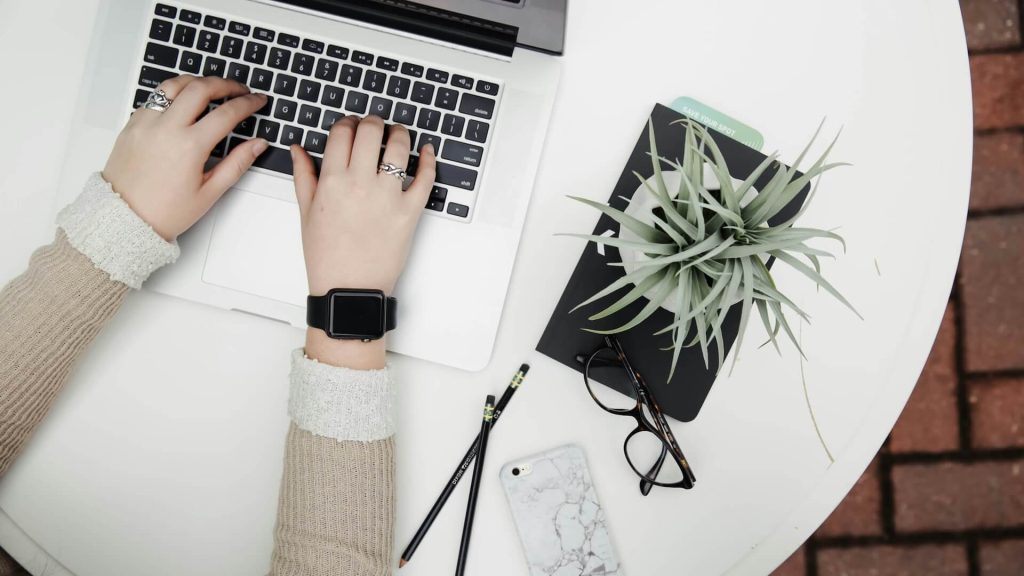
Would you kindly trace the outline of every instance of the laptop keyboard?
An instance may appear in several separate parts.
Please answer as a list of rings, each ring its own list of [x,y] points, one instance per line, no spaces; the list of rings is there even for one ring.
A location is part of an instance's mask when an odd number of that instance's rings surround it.
[[[330,127],[344,115],[378,115],[388,124],[404,124],[409,131],[413,148],[407,173],[415,174],[419,148],[431,142],[438,154],[436,181],[426,207],[427,211],[460,221],[470,221],[501,90],[500,83],[458,73],[433,64],[412,62],[334,40],[312,38],[252,22],[197,11],[169,3],[157,3],[150,25],[133,105],[137,109],[162,81],[180,74],[223,77],[237,81],[269,96],[266,106],[234,128],[233,134],[217,145],[212,156],[221,157],[248,138],[264,137],[272,146],[255,162],[254,167],[291,176],[292,166],[288,146],[300,143],[320,167]]]

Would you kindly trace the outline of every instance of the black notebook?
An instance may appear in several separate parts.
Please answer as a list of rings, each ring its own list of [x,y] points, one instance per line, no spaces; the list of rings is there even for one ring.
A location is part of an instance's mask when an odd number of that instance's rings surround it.
[[[584,331],[584,328],[611,329],[620,326],[637,314],[648,301],[642,298],[614,315],[595,321],[587,318],[622,296],[630,286],[571,313],[572,309],[624,274],[623,268],[607,265],[621,260],[618,249],[605,245],[601,255],[595,243],[588,243],[537,346],[538,351],[578,371],[583,371],[576,355],[588,354],[603,344],[603,336]],[[653,337],[655,332],[671,323],[674,315],[661,307],[642,323],[627,332],[616,335],[634,367],[643,375],[665,413],[680,421],[691,421],[697,416],[718,374],[716,343],[709,343],[709,364],[705,366],[700,346],[682,349],[672,381],[667,381],[672,353],[662,349],[671,345],[671,333]],[[625,210],[639,183],[634,171],[647,179],[653,175],[649,146],[648,127],[646,123],[608,201],[612,207]],[[685,125],[669,124],[686,116],[659,104],[651,113],[657,147],[662,157],[680,161],[686,132]],[[709,130],[728,164],[732,178],[744,180],[766,159],[765,155],[714,131]],[[741,311],[737,304],[727,315],[722,327],[727,355],[736,337]],[[809,190],[809,185],[769,222],[775,223],[787,220],[797,213]],[[619,224],[602,213],[593,234],[618,235]],[[760,189],[767,184],[778,169],[778,165],[763,172],[754,187]],[[605,382],[620,392],[634,396],[627,382]]]

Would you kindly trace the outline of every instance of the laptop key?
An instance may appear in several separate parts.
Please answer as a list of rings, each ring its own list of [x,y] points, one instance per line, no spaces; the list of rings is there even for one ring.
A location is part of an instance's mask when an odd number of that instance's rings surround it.
[[[268,42],[273,42],[275,38],[275,32],[266,28],[256,27],[254,31],[253,37],[260,40]]]
[[[419,142],[416,148],[417,151],[422,151],[423,147],[428,143],[433,145],[436,154],[441,148],[441,143],[442,139],[438,135],[423,133],[420,137]]]
[[[440,120],[441,114],[439,111],[428,108],[422,108],[420,111],[417,123],[417,127],[421,129],[435,131],[437,130]]]
[[[447,196],[447,189],[436,185],[432,187],[430,194],[430,198],[442,201],[446,200]]]
[[[480,146],[473,144],[469,144],[454,140],[449,139],[445,141],[444,148],[442,152],[442,158],[469,165],[475,167],[479,167],[482,159],[483,150]]]
[[[333,82],[337,79],[339,67],[339,64],[335,61],[324,58],[320,58],[317,64],[317,67],[314,76],[319,79],[329,82]]]
[[[461,137],[465,122],[465,118],[463,117],[452,114],[445,114],[441,126],[441,132],[449,136],[457,137]]]
[[[168,21],[159,19],[154,19],[151,24],[149,35],[149,38],[165,42],[170,41],[174,24]]]
[[[466,133],[466,138],[472,141],[482,143],[486,142],[489,130],[489,125],[477,120],[470,120],[468,126]]]
[[[399,64],[397,60],[381,56],[378,56],[376,63],[376,67],[380,69],[394,72],[398,71]]]
[[[147,100],[152,91],[148,90],[142,89],[137,89],[135,93],[133,104],[133,109],[136,109],[143,105]]]
[[[253,71],[250,83],[250,87],[259,90],[266,91],[270,91],[272,87],[273,72],[263,69],[257,68]]]
[[[218,33],[202,30],[199,34],[199,39],[196,46],[198,50],[211,53],[216,53],[219,45],[220,37]]]
[[[378,93],[383,93],[385,86],[385,82],[386,74],[372,70],[367,70],[363,84],[363,89]]]
[[[493,113],[495,102],[493,99],[487,98],[473,94],[465,93],[462,98],[459,110],[462,113],[480,117],[490,119]]]
[[[201,24],[202,20],[202,16],[197,12],[185,9],[182,9],[179,16],[179,20],[192,24],[197,25]]]
[[[346,100],[345,109],[358,114],[365,114],[369,98],[367,94],[354,91],[350,91]]]
[[[297,78],[283,74],[277,74],[274,84],[274,92],[289,97],[294,96],[297,84]]]
[[[204,19],[204,26],[218,30],[224,30],[226,26],[226,20],[222,18],[213,16],[208,14]]]
[[[305,39],[302,44],[302,50],[310,52],[317,54],[323,53],[325,45],[323,42],[316,41],[311,39]]]
[[[448,204],[447,213],[460,217],[464,218],[468,216],[469,210],[468,206],[452,202]]]
[[[446,88],[438,88],[436,98],[434,104],[435,106],[449,110],[454,110],[458,100],[458,91]]]
[[[253,162],[253,166],[277,172],[288,175],[293,175],[293,170],[291,157],[289,149],[280,148],[275,146],[271,146]]]
[[[254,64],[263,65],[265,61],[268,48],[266,44],[253,41],[249,41],[246,45],[246,49],[244,57],[246,61]]]
[[[343,60],[347,59],[349,55],[349,49],[335,45],[329,45],[327,49],[327,55],[331,57],[336,59]]]
[[[285,146],[289,147],[293,144],[302,144],[302,138],[304,133],[303,129],[285,124],[282,129],[280,143]]]
[[[268,65],[269,67],[281,70],[287,70],[291,59],[291,52],[285,49],[276,47],[272,47],[269,51]]]
[[[408,97],[409,90],[411,82],[408,78],[400,77],[402,76],[392,75],[388,81],[387,92],[388,95],[396,98],[404,99]]]
[[[406,62],[402,64],[401,69],[401,73],[410,76],[418,78],[422,77],[424,71],[424,67],[420,65],[415,64]]]
[[[361,69],[355,66],[347,65],[343,65],[341,71],[338,82],[344,85],[355,87],[359,86],[362,73]]]
[[[412,91],[411,99],[415,102],[423,104],[431,104],[434,92],[434,88],[432,85],[418,81],[414,83]]]
[[[155,13],[156,15],[172,19],[177,15],[177,8],[165,4],[161,4],[157,3],[155,7]]]
[[[298,117],[298,122],[306,126],[313,127],[317,127],[320,120],[321,110],[320,108],[305,104],[301,106]]]
[[[494,83],[483,81],[479,81],[476,88],[477,92],[481,92],[481,93],[494,96],[498,94],[498,85]]]
[[[145,87],[154,88],[158,86],[164,81],[178,75],[174,72],[147,66],[141,68],[138,84]]]
[[[417,110],[415,106],[407,103],[400,102],[396,104],[393,119],[395,122],[409,126],[412,126],[414,122]]]
[[[300,53],[296,53],[291,70],[291,72],[307,76],[312,74],[314,69],[315,57],[308,54]]]
[[[374,62],[374,57],[372,54],[360,51],[354,51],[352,54],[352,61],[367,66],[372,66]]]
[[[445,84],[448,82],[449,77],[449,73],[439,70],[432,68],[428,68],[426,74],[426,78],[429,80],[440,83]]]
[[[271,143],[273,143],[277,140],[280,129],[280,123],[267,119],[261,119],[258,126],[257,135]]]
[[[221,44],[220,55],[235,59],[241,58],[244,48],[244,41],[239,38],[225,35]]]
[[[282,33],[278,35],[278,44],[279,44],[293,48],[299,48],[300,41],[299,37],[291,34]]]
[[[436,164],[436,182],[443,185],[454,186],[470,190],[475,187],[477,176],[477,171],[445,162],[438,161]]]
[[[412,129],[408,129],[410,140],[410,150],[411,152],[416,150],[417,135],[418,135],[417,131]]]
[[[393,101],[389,99],[381,97],[373,97],[372,101],[371,101],[369,113],[380,117],[385,120],[389,119],[393,105]]]
[[[289,122],[294,121],[298,106],[296,102],[279,98],[274,108],[274,116],[275,118]]]
[[[254,134],[256,129],[257,120],[254,116],[250,116],[241,122],[234,128],[234,132],[251,138]]]
[[[179,69],[185,72],[193,74],[199,74],[201,70],[202,56],[196,53],[187,51],[183,51],[179,64]]]
[[[173,40],[173,43],[180,46],[191,48],[194,43],[197,30],[195,28],[182,24],[178,24],[175,28]]]
[[[425,208],[436,211],[443,211],[444,205],[444,200],[438,200],[433,198],[429,198]]]
[[[341,108],[345,91],[344,89],[328,85],[324,88],[321,103],[334,108]]]
[[[327,134],[310,130],[307,132],[303,146],[304,149],[312,153],[323,154],[326,146]]]
[[[213,57],[207,57],[204,66],[202,75],[207,77],[211,76],[220,77],[224,77],[226,70],[226,62],[221,59]]]
[[[311,102],[316,102],[319,97],[321,86],[319,83],[310,80],[302,79],[299,85],[298,94],[298,98]]]
[[[452,78],[451,84],[460,88],[468,90],[472,89],[474,82],[472,78],[465,76],[455,74]]]
[[[148,63],[170,68],[174,68],[177,63],[179,49],[150,42],[147,45],[144,57],[144,60]]]
[[[249,36],[251,29],[250,25],[238,22],[232,21],[229,26],[229,32],[239,35],[244,36]]]
[[[227,78],[235,81],[241,84],[247,84],[250,68],[246,65],[232,62],[228,65],[227,74]]]
[[[325,110],[323,114],[323,119],[321,125],[321,129],[329,131],[334,124],[346,115],[342,113],[329,110]]]

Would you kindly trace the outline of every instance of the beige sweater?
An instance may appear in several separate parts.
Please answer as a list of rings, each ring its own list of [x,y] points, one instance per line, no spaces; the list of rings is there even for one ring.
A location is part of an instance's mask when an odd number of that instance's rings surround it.
[[[323,365],[307,359],[298,350],[293,356],[289,410],[293,420],[288,433],[270,573],[274,575],[382,575],[391,573],[394,487],[393,387],[388,370],[357,371]],[[153,270],[177,257],[177,246],[163,241],[95,174],[77,201],[61,213],[55,242],[34,252],[27,271],[0,290],[0,480],[30,438],[71,375],[75,363],[135,286],[139,285]]]

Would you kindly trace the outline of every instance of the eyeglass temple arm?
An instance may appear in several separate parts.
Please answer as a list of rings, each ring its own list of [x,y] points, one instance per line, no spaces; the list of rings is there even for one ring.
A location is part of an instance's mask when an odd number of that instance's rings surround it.
[[[656,461],[652,466],[650,470],[646,475],[649,478],[656,478],[667,456],[668,449],[663,442],[660,454]],[[653,484],[645,478],[641,478],[639,487],[641,494],[645,496],[649,494]]]

